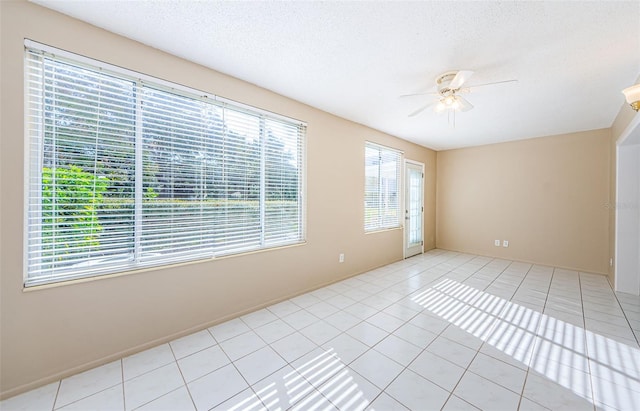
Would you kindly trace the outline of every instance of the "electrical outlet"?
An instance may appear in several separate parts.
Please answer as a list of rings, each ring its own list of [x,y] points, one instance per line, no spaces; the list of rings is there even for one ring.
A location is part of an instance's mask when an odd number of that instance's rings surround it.
[[[502,244],[505,248],[509,247],[509,241],[507,240],[503,240],[503,244]]]
[[[345,255],[342,253],[340,253],[339,256],[339,263],[343,263],[345,259]]]
[[[494,241],[494,245],[497,247],[499,247],[501,242],[499,242],[501,241],[497,239]]]

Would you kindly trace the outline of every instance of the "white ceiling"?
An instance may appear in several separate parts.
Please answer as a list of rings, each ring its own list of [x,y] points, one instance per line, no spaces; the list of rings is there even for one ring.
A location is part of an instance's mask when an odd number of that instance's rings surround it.
[[[633,84],[640,73],[640,1],[536,2],[426,2],[383,1],[375,2],[256,2],[216,1],[31,0],[37,3],[138,41],[233,76],[339,116],[437,150],[609,127],[625,100],[620,90]],[[398,95],[434,90],[434,78],[444,71],[462,69],[476,71],[468,85],[511,79],[519,82],[484,87],[465,96],[475,107],[472,111],[456,115],[456,129],[449,127],[447,117],[428,110],[411,119],[407,115],[425,103],[428,96],[398,99]]]

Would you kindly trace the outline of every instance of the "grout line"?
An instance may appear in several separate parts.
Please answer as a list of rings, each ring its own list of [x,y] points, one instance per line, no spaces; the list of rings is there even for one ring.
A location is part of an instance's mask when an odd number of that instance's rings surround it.
[[[403,366],[404,368],[383,388],[378,387],[376,384],[371,381],[367,377],[362,375],[355,370],[351,370],[359,375],[369,382],[374,386],[381,389],[380,393],[372,399],[371,398],[370,404],[374,402],[402,373],[406,371],[413,361],[427,349],[430,344],[441,335],[447,327],[446,327],[423,349],[407,366]],[[393,335],[393,332],[390,333],[385,330],[381,330],[388,334],[383,339],[372,346],[369,346],[366,344],[368,348],[361,354],[352,360],[349,364],[351,364],[363,356],[368,352],[375,349],[374,347],[389,336],[389,335]],[[385,309],[392,305],[397,303],[399,300],[387,306],[386,305],[383,309],[379,309],[377,313],[367,317],[367,318],[362,320],[358,323],[352,327],[350,329],[364,322],[368,322],[366,320],[381,312]],[[393,284],[395,285],[407,280],[410,278],[417,276],[428,269],[428,268],[419,272]],[[403,326],[408,323],[412,319],[423,312],[424,308],[415,314],[410,320],[404,321],[404,323],[395,329],[394,332],[399,328]],[[449,272],[451,272],[451,269],[446,273],[444,273],[435,279],[428,284],[431,284],[443,277]],[[403,365],[396,362],[396,361],[388,357],[384,354],[379,352],[376,349],[376,352],[388,358],[398,364],[402,366]],[[405,298],[412,294],[418,290],[414,290],[402,298]],[[395,398],[390,396],[392,398],[402,404],[399,400]],[[345,364],[345,367],[351,369],[348,364]],[[402,270],[402,268],[399,269],[392,272],[395,272]],[[369,322],[368,324],[373,326],[379,328]],[[376,295],[385,290],[380,290]],[[432,266],[436,267],[442,263]],[[326,381],[321,384],[322,387],[326,382]],[[346,329],[342,334],[346,334]],[[386,288],[394,287],[392,285]],[[454,259],[453,257],[448,260]],[[371,307],[375,309],[375,307]],[[404,339],[401,340],[405,341]],[[425,377],[420,376],[423,378]],[[429,381],[432,383],[434,382]],[[433,383],[436,385],[438,384]],[[407,260],[402,260],[405,261]],[[333,337],[336,338],[338,337]]]
[[[246,354],[240,357],[235,360],[232,360],[229,355],[222,346],[219,346],[223,353],[226,355],[230,362],[231,363],[227,365],[233,365],[236,371],[246,383],[248,387],[259,402],[260,402],[266,410],[266,406],[253,387],[253,385],[258,383],[273,374],[277,372],[290,365],[288,361],[281,356],[278,352],[273,349],[267,341],[262,338],[259,334],[255,332],[255,328],[246,323],[240,318],[249,328],[251,330],[239,335],[242,335],[251,332],[257,336],[261,340],[265,343],[265,346]],[[285,365],[279,368],[263,378],[257,381],[253,384],[250,384],[243,374],[238,368],[235,362],[252,354],[266,347],[269,347],[279,357],[285,362]],[[219,403],[212,406],[214,408],[227,401],[234,396],[246,390],[246,388]],[[273,320],[265,323],[260,326],[269,324],[277,320]],[[279,320],[280,317],[274,314]]]
[[[454,392],[457,388],[467,372],[470,372],[477,375],[468,369],[480,353],[480,351],[486,342],[481,340],[482,343],[471,360],[458,380],[450,392],[449,395],[442,408],[444,407],[454,394]],[[498,278],[502,275],[505,271],[513,262],[512,260],[511,263],[504,267],[500,272],[484,289],[479,291],[483,292]],[[477,270],[464,280],[460,282],[462,284],[468,279],[485,267],[492,261],[497,260],[493,258],[478,270]],[[503,307],[499,313],[495,315],[494,319],[498,319],[502,313],[506,310],[507,305],[505,303],[505,307]],[[490,333],[497,326],[497,322],[495,320],[488,333]],[[449,324],[451,325],[447,326],[443,332],[448,328],[454,324]],[[476,405],[471,404],[473,407],[478,408],[474,406]],[[485,377],[479,376],[481,378]]]
[[[640,346],[640,340],[638,336],[631,325],[631,324],[628,317],[623,305],[620,302],[616,293],[611,286],[607,280],[607,283],[611,289],[613,295],[620,308],[627,323],[627,324],[631,330],[631,332],[635,339],[637,344]]]
[[[444,251],[433,254],[425,253],[418,256],[396,262],[391,264],[389,270],[381,270],[375,269],[319,289],[315,291],[326,288],[332,291],[328,297],[315,297],[319,300],[314,304],[325,303],[338,310],[334,313],[321,318],[302,307],[288,299],[300,309],[289,315],[304,311],[316,318],[314,322],[301,328],[294,327],[289,324],[279,315],[265,307],[263,308],[277,317],[253,328],[240,317],[236,317],[249,329],[231,338],[252,332],[261,340],[264,345],[240,357],[233,361],[209,328],[206,328],[213,341],[225,355],[229,363],[197,378],[202,378],[228,365],[233,365],[236,371],[240,375],[259,403],[266,407],[266,403],[258,395],[254,386],[258,384],[286,367],[290,367],[313,389],[290,405],[286,404],[286,408],[294,407],[306,399],[322,400],[338,408],[342,401],[342,397],[338,398],[338,401],[329,399],[320,389],[326,385],[345,370],[353,373],[368,381],[380,391],[374,398],[364,398],[369,401],[368,408],[384,393],[396,401],[405,405],[400,401],[385,391],[394,383],[400,375],[408,370],[423,353],[427,352],[430,346],[441,337],[450,340],[443,334],[450,328],[460,328],[453,324],[452,320],[446,320],[421,305],[421,310],[408,317],[404,315],[400,318],[386,312],[389,307],[396,305],[415,312],[403,304],[408,299],[420,292],[433,288],[440,281],[449,277],[455,277],[456,282],[475,289],[482,293],[493,295],[489,290],[493,286],[502,278],[506,280],[505,275],[510,267],[519,262],[511,260],[504,260],[499,258],[485,257],[486,261],[482,265],[471,262],[480,256],[450,251]],[[363,323],[381,330],[386,334],[381,340],[370,346],[362,341],[356,340],[366,345],[366,349],[348,363],[343,363],[341,358],[335,353],[330,354],[337,359],[341,368],[327,377],[322,375],[322,382],[314,384],[309,377],[300,373],[292,364],[315,350],[319,349],[326,353],[324,346],[333,340],[343,335],[350,336],[347,332]],[[535,293],[543,293],[537,287],[547,281],[544,303],[541,308],[532,308],[522,305],[529,310],[540,313],[533,337],[532,349],[529,353],[530,357],[527,364],[523,363],[526,367],[525,376],[519,396],[518,406],[519,410],[525,397],[530,402],[538,403],[524,396],[525,388],[534,363],[536,350],[545,338],[540,336],[544,325],[543,319],[545,310],[549,304],[555,289],[573,289],[573,283],[566,285],[557,267],[552,267],[551,276],[545,274],[541,281],[535,281],[533,285],[527,286],[527,279],[536,280],[531,274],[536,264],[526,263],[530,266],[522,276],[519,270],[513,272],[505,284],[504,290],[510,290],[519,279],[509,298],[495,296],[507,302],[496,314],[490,314],[490,327],[482,334],[488,337],[494,333],[504,315],[512,304],[518,305],[518,300],[514,300],[519,291],[531,291]],[[416,326],[421,329],[436,335],[424,348],[418,347],[418,354],[405,365],[399,363],[395,360],[375,348],[383,341],[393,335],[404,342],[415,346],[415,344],[395,335],[398,330],[408,324],[419,315],[429,315],[442,320],[447,324],[438,333]],[[302,335],[313,343],[313,349],[292,360],[288,361],[277,351],[271,345],[293,334],[287,334],[270,343],[257,333],[256,329],[279,320],[294,329],[294,333]],[[363,304],[376,312],[364,318],[357,316],[358,322],[346,329],[335,327],[339,332],[329,340],[319,344],[302,334],[301,330],[314,325],[322,321],[330,325],[325,319],[339,313],[345,313],[353,315],[346,309],[356,304]],[[399,365],[401,369],[393,379],[382,388],[371,382],[369,378],[349,366],[372,350]],[[237,367],[236,362],[266,347],[270,347],[284,362],[284,365],[251,385]],[[340,296],[349,298],[348,293],[358,289],[358,285],[353,286],[346,283],[339,291],[329,288],[333,285],[342,283],[351,279],[357,279],[371,286],[366,289],[378,289],[372,294],[367,290],[367,296],[358,300],[351,298],[355,302],[341,309],[327,301],[333,298]],[[443,408],[454,396],[454,392],[458,387],[461,381],[467,373],[472,373],[482,378],[486,378],[469,370],[485,345],[489,345],[485,339],[479,337],[481,344],[477,350],[455,340],[452,341],[476,352],[464,369],[460,377],[451,390],[445,389],[449,394],[443,404]],[[367,320],[381,313],[387,314],[402,323],[390,332]],[[384,297],[384,292],[393,292],[393,301],[379,308],[374,307],[362,302],[367,299]],[[586,338],[586,320],[583,289],[583,280],[580,272],[576,272],[578,276],[577,286],[580,293],[580,302],[582,313],[582,327]],[[480,297],[472,295],[468,301],[458,300],[464,303],[461,309],[455,311],[457,319],[474,308],[479,308],[474,305],[480,301]],[[594,377],[591,372],[591,359],[589,355],[589,347],[585,340],[585,347],[587,354],[587,363],[591,386],[591,397],[593,408],[597,410],[594,391]],[[623,315],[637,342],[639,337],[634,333],[626,313],[617,295],[612,289],[611,285],[607,282],[607,290],[612,293],[622,311]],[[192,402],[195,408],[195,402],[188,387],[186,380],[178,364],[178,360],[172,345],[168,342],[173,358]],[[500,272],[496,274],[493,269],[488,273],[481,272],[495,261],[509,261],[507,265],[502,267]],[[124,406],[126,410],[126,399],[124,387],[124,357],[119,359],[121,370],[121,386]],[[59,379],[52,408],[54,409],[60,392],[62,380]],[[413,278],[425,281],[424,285],[420,280],[418,288],[408,285]],[[141,406],[176,391],[179,387],[147,402]],[[476,279],[482,288],[471,285],[467,281]],[[500,387],[513,392],[512,390],[494,381],[487,379]],[[464,399],[457,396],[455,397],[475,408],[475,405]],[[436,386],[441,386],[426,378],[414,371],[410,370]],[[512,365],[490,355],[486,354],[493,359],[508,365]],[[219,402],[224,403],[240,393],[237,393]],[[207,349],[212,347],[207,347],[189,354],[187,357]],[[473,272],[467,273],[468,268],[477,267]],[[169,364],[165,364],[140,375],[150,372]],[[437,354],[433,353],[448,362],[452,361]],[[474,338],[478,338],[474,334],[469,335]],[[402,298],[394,299],[400,294]],[[301,295],[307,295],[313,292],[309,292]],[[499,264],[497,269],[501,269]],[[525,330],[526,328],[517,327]]]
[[[179,365],[177,357],[173,348],[169,342],[169,347],[174,357],[175,363],[179,371],[184,384],[184,388],[185,388],[194,407],[194,409],[197,409],[195,402],[190,391],[182,370]],[[211,347],[208,347],[201,350],[199,350],[182,358],[185,358],[189,356],[205,350]],[[212,338],[214,342],[218,342],[215,339],[207,329],[207,331]],[[176,391],[181,388],[180,387],[170,392],[170,393]],[[169,395],[167,393],[162,396]]]
[[[126,404],[126,399],[125,390],[124,383],[125,385],[124,372],[124,365],[123,358],[122,358],[118,361],[120,361],[121,375],[121,379],[122,383],[121,384],[122,388],[123,404],[123,409],[125,410],[127,409]]]
[[[452,324],[450,323],[439,332],[436,336],[432,341],[428,343],[416,357],[389,383],[385,389],[397,379],[399,375],[408,370],[410,366],[414,363],[416,359],[426,351],[432,345],[434,341],[441,337],[446,338],[442,335]],[[462,378],[466,372],[468,368],[473,361],[479,352],[479,348],[476,353],[472,359],[467,366],[467,367],[458,380],[458,381],[450,391],[430,380],[417,373],[421,377],[426,379],[426,380],[448,392],[449,395],[447,397],[441,408],[444,408],[450,399],[459,383]],[[427,284],[433,284],[453,271],[457,268],[465,264],[463,263],[459,265],[431,281],[431,282]],[[487,266],[491,261],[494,261],[493,257],[492,259],[488,261],[477,270],[469,274],[464,280],[460,281],[461,284],[483,268]],[[433,352],[433,355],[437,355],[438,357],[442,358],[446,361],[451,362],[445,358],[441,357]],[[423,310],[419,313],[422,313],[427,309],[423,308]],[[459,367],[460,365],[452,363],[453,364]],[[415,371],[409,370],[413,372]]]
[[[534,342],[534,346],[532,350],[531,358],[527,367],[523,383],[519,401],[518,406],[518,411],[521,407],[522,403],[522,399],[527,397],[524,397],[524,393],[531,368],[530,366],[533,359],[533,350],[535,350],[535,340]],[[547,293],[545,298],[545,302],[542,308],[541,317],[542,318],[546,304],[553,279],[555,271],[555,267],[553,267],[550,280],[549,281],[549,285],[547,289]],[[518,289],[520,288],[529,274],[531,269],[530,269],[525,276],[518,287]],[[538,336],[538,330],[536,328],[535,338],[539,337]],[[528,398],[527,399],[533,402],[537,404],[538,403]],[[537,328],[541,325],[539,324]]]
[[[51,409],[53,410],[51,411],[55,410],[55,406],[58,398],[61,386],[62,380],[59,380],[58,382],[58,386],[56,390],[56,394],[55,394],[53,403]],[[124,400],[124,383],[123,385],[123,402]],[[122,368],[121,371],[122,373]]]
[[[593,405],[595,411],[597,411],[595,396],[594,383],[593,379],[594,379],[593,375],[591,371],[591,362],[589,346],[587,343],[587,334],[586,321],[584,309],[584,300],[582,287],[582,283],[580,273],[578,273],[578,281],[580,292],[580,299],[582,308],[583,326],[585,350],[587,354],[587,366],[589,375],[589,379],[591,392],[591,401]]]

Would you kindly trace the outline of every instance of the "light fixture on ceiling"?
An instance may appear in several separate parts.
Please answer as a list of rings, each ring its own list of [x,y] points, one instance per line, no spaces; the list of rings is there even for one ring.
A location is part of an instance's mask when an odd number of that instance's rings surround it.
[[[626,98],[627,103],[631,106],[632,109],[636,111],[636,112],[640,110],[640,83],[635,85],[627,88],[622,91]]]
[[[435,111],[439,113],[445,110],[450,110],[457,111],[461,109],[463,105],[457,96],[453,93],[444,97],[439,100],[436,106]]]
[[[432,91],[408,94],[403,95],[399,97],[410,97],[428,95],[434,95],[437,99],[430,99],[423,105],[409,115],[409,117],[413,117],[421,113],[435,104],[435,113],[447,113],[451,125],[455,126],[455,114],[457,111],[464,112],[471,110],[475,107],[465,98],[459,94],[468,93],[480,87],[503,83],[514,82],[518,80],[505,80],[468,86],[464,85],[475,72],[468,70],[459,70],[455,71],[448,71],[438,76],[435,81],[437,89],[436,91]]]
[[[434,111],[439,114],[446,112],[447,114],[448,122],[451,127],[455,128],[456,118],[456,112],[461,111],[470,111],[474,106],[461,96],[456,93],[461,92],[469,92],[458,89],[452,89],[445,86],[439,90],[440,98],[437,103]]]

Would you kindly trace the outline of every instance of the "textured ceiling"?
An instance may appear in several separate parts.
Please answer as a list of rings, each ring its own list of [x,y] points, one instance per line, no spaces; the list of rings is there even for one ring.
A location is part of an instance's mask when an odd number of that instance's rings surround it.
[[[640,2],[599,1],[583,2],[397,2],[250,2],[166,0],[160,1],[86,0],[31,0],[34,2],[151,46],[209,67],[334,114],[434,149],[446,149],[586,130],[610,127],[624,100],[621,90],[634,82],[640,73]],[[476,107],[471,111],[456,115],[456,128],[449,127],[446,115],[437,115],[430,109],[411,119],[407,115],[427,102],[430,96],[422,96],[399,99],[399,95],[434,90],[434,78],[442,72],[460,69],[476,71],[468,85],[511,79],[518,82],[483,87],[464,96]]]

